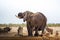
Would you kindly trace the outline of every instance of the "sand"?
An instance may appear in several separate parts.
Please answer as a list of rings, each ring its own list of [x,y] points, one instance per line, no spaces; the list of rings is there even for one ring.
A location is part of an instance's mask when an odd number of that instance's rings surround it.
[[[15,36],[19,33],[17,33],[18,27],[11,27],[11,31],[7,33],[0,34],[0,36]],[[48,27],[50,28],[54,29],[53,30],[54,35],[57,30],[59,33],[60,36],[60,27]],[[23,31],[22,34],[24,35],[28,35],[27,30],[27,28],[25,27],[23,27]]]

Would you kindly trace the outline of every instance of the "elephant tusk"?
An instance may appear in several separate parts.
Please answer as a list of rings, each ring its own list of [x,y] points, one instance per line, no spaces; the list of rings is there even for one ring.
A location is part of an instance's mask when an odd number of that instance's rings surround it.
[[[14,15],[18,18],[20,18],[16,15]]]

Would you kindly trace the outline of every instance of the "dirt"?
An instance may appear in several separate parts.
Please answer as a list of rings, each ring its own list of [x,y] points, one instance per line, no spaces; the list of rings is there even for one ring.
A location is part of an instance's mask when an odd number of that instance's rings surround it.
[[[19,34],[17,33],[18,27],[10,27],[12,28],[10,32],[8,33],[6,33],[0,34],[0,36],[17,36]],[[50,28],[54,29],[53,30],[54,35],[55,34],[57,30],[58,31],[60,36],[60,27],[48,27]],[[27,30],[27,28],[25,27],[23,27],[23,31],[22,34],[24,35],[28,35]]]

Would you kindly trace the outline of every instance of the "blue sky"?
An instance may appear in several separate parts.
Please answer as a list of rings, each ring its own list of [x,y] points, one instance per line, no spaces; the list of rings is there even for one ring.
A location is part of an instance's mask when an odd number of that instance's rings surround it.
[[[14,16],[16,15],[20,12],[23,12],[27,10],[34,12],[42,12],[47,18],[47,23],[60,23],[60,0],[0,0],[0,24],[2,24],[7,23],[5,24],[14,23],[20,23],[18,24],[22,23],[26,23],[22,21],[24,20],[23,19],[19,19]]]

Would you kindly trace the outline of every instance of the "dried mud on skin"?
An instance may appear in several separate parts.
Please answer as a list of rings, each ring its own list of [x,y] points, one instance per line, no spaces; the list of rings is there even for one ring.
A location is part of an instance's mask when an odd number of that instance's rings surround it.
[[[41,36],[37,37],[30,37],[26,36],[28,37],[0,37],[0,40],[60,40],[60,37],[45,37],[47,36],[39,37]]]

